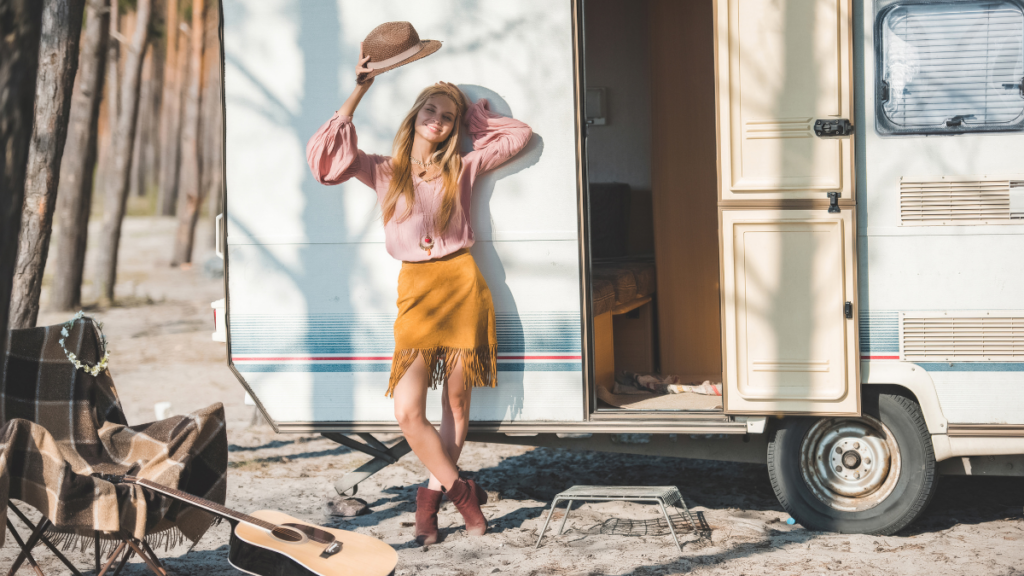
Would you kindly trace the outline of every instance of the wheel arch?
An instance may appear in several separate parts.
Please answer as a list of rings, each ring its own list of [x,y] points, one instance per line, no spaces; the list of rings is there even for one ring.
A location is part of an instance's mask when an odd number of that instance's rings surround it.
[[[919,405],[929,432],[933,435],[946,435],[949,425],[943,414],[933,381],[926,370],[911,362],[895,361],[866,361],[861,363],[862,392],[867,391],[865,387],[872,386],[871,391],[878,392],[880,387],[889,387],[900,391],[913,398]]]

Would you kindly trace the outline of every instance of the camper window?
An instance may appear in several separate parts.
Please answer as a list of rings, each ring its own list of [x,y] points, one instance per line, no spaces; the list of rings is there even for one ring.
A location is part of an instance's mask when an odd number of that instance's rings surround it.
[[[877,104],[876,127],[881,134],[940,134],[1024,129],[1024,2],[1017,0],[994,2],[921,2],[898,0],[880,9],[876,17],[875,35]]]

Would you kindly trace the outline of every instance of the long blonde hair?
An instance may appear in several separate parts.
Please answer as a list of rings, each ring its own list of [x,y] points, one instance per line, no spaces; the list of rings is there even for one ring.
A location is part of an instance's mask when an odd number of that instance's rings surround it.
[[[466,110],[462,95],[455,93],[456,87],[438,83],[425,89],[417,97],[414,104],[402,122],[394,140],[390,171],[391,179],[388,191],[382,201],[382,218],[385,225],[394,217],[399,197],[405,197],[406,209],[400,219],[406,219],[411,213],[415,197],[410,158],[414,140],[416,118],[428,99],[436,95],[445,95],[457,105],[453,128],[447,139],[439,144],[429,160],[441,166],[443,181],[442,201],[434,217],[434,229],[442,236],[447,230],[454,214],[458,208],[458,182],[462,167],[462,159],[458,148],[463,129],[462,120]]]

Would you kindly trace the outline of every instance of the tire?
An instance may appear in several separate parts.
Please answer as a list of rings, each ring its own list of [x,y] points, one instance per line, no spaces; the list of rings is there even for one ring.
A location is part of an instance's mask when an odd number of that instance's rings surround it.
[[[933,446],[920,407],[914,399],[894,393],[876,391],[864,391],[862,418],[835,417],[823,418],[787,418],[769,440],[767,460],[771,483],[780,503],[795,520],[808,529],[822,531],[890,535],[906,527],[922,513],[934,495],[937,484]]]

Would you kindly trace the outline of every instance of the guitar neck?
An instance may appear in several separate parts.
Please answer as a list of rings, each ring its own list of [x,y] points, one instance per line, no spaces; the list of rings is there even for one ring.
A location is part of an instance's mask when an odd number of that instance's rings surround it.
[[[222,517],[260,527],[272,531],[278,528],[278,526],[251,516],[237,512],[215,502],[192,495],[185,492],[164,486],[148,480],[134,477],[130,478],[126,477],[125,481],[145,487],[165,495],[196,506]]]

